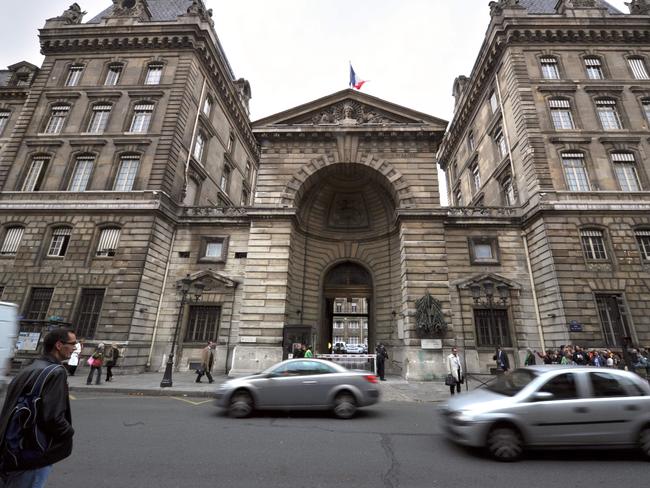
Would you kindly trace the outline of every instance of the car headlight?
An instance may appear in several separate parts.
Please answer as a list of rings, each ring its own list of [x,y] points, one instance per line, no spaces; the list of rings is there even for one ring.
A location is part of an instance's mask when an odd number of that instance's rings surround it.
[[[476,420],[472,413],[468,411],[457,411],[450,414],[450,418],[451,422],[455,425],[461,426],[465,426],[476,422]]]

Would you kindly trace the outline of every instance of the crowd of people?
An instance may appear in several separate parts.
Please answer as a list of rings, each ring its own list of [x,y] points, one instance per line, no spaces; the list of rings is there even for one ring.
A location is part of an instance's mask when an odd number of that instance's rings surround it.
[[[650,362],[647,349],[643,348],[634,349],[634,348],[627,349],[627,353],[623,352],[615,351],[605,348],[601,349],[597,348],[587,349],[577,345],[562,345],[558,350],[549,349],[544,353],[528,349],[524,364],[527,365],[536,364],[536,356],[546,364],[581,365],[586,365],[599,367],[624,368],[642,373],[649,373]]]

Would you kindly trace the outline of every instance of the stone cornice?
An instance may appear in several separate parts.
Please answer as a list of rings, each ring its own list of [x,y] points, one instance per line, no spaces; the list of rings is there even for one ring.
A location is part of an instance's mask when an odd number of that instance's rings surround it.
[[[515,45],[540,44],[546,45],[558,43],[567,44],[650,44],[650,29],[647,16],[614,15],[592,18],[580,18],[579,23],[574,18],[557,15],[525,15],[527,16],[507,17],[497,22],[493,19],[472,71],[469,84],[462,97],[438,155],[443,166],[455,150],[467,126],[480,106],[478,102],[489,84],[506,48]]]
[[[30,90],[26,87],[4,86],[0,88],[0,99],[26,99]]]
[[[71,99],[76,99],[81,97],[81,92],[77,91],[61,90],[57,90],[55,91],[48,91],[44,92],[44,96],[49,100],[64,99],[70,98]]]
[[[142,24],[124,26],[93,24],[70,25],[57,28],[45,28],[40,30],[41,50],[44,55],[51,55],[104,52],[155,51],[191,50],[197,53],[203,61],[206,75],[212,79],[212,83],[220,95],[221,102],[230,116],[234,124],[238,127],[249,150],[255,157],[259,157],[259,148],[251,130],[247,112],[240,100],[234,82],[231,70],[226,59],[222,59],[221,50],[212,34],[197,23],[168,22],[162,23],[147,22]]]

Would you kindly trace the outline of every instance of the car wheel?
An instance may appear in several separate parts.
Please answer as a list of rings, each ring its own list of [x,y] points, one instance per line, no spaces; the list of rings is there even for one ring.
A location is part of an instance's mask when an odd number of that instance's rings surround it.
[[[238,418],[244,418],[248,416],[252,413],[254,404],[253,399],[249,393],[245,391],[241,391],[234,394],[230,401],[229,408],[229,413],[231,417]]]
[[[504,462],[514,461],[520,458],[523,452],[523,440],[519,432],[512,427],[500,426],[492,429],[488,435],[487,444],[488,451],[493,458]]]
[[[334,406],[334,414],[339,418],[344,419],[348,419],[354,416],[356,412],[357,408],[356,400],[351,394],[347,393],[343,393],[338,395],[335,399]]]
[[[648,426],[643,427],[639,435],[639,446],[642,452],[646,458],[650,458],[650,425],[646,425]]]

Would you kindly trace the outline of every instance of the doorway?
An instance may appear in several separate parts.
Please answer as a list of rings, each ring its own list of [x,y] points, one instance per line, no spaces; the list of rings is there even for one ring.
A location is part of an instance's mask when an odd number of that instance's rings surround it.
[[[356,350],[360,353],[363,346],[367,346],[365,352],[374,342],[374,334],[372,306],[372,297],[373,293],[372,278],[369,271],[361,265],[350,261],[345,261],[334,266],[327,273],[323,282],[323,311],[319,347],[319,353],[346,352],[341,350],[343,344],[352,346],[354,344],[360,346]],[[337,351],[333,350],[338,343]]]

